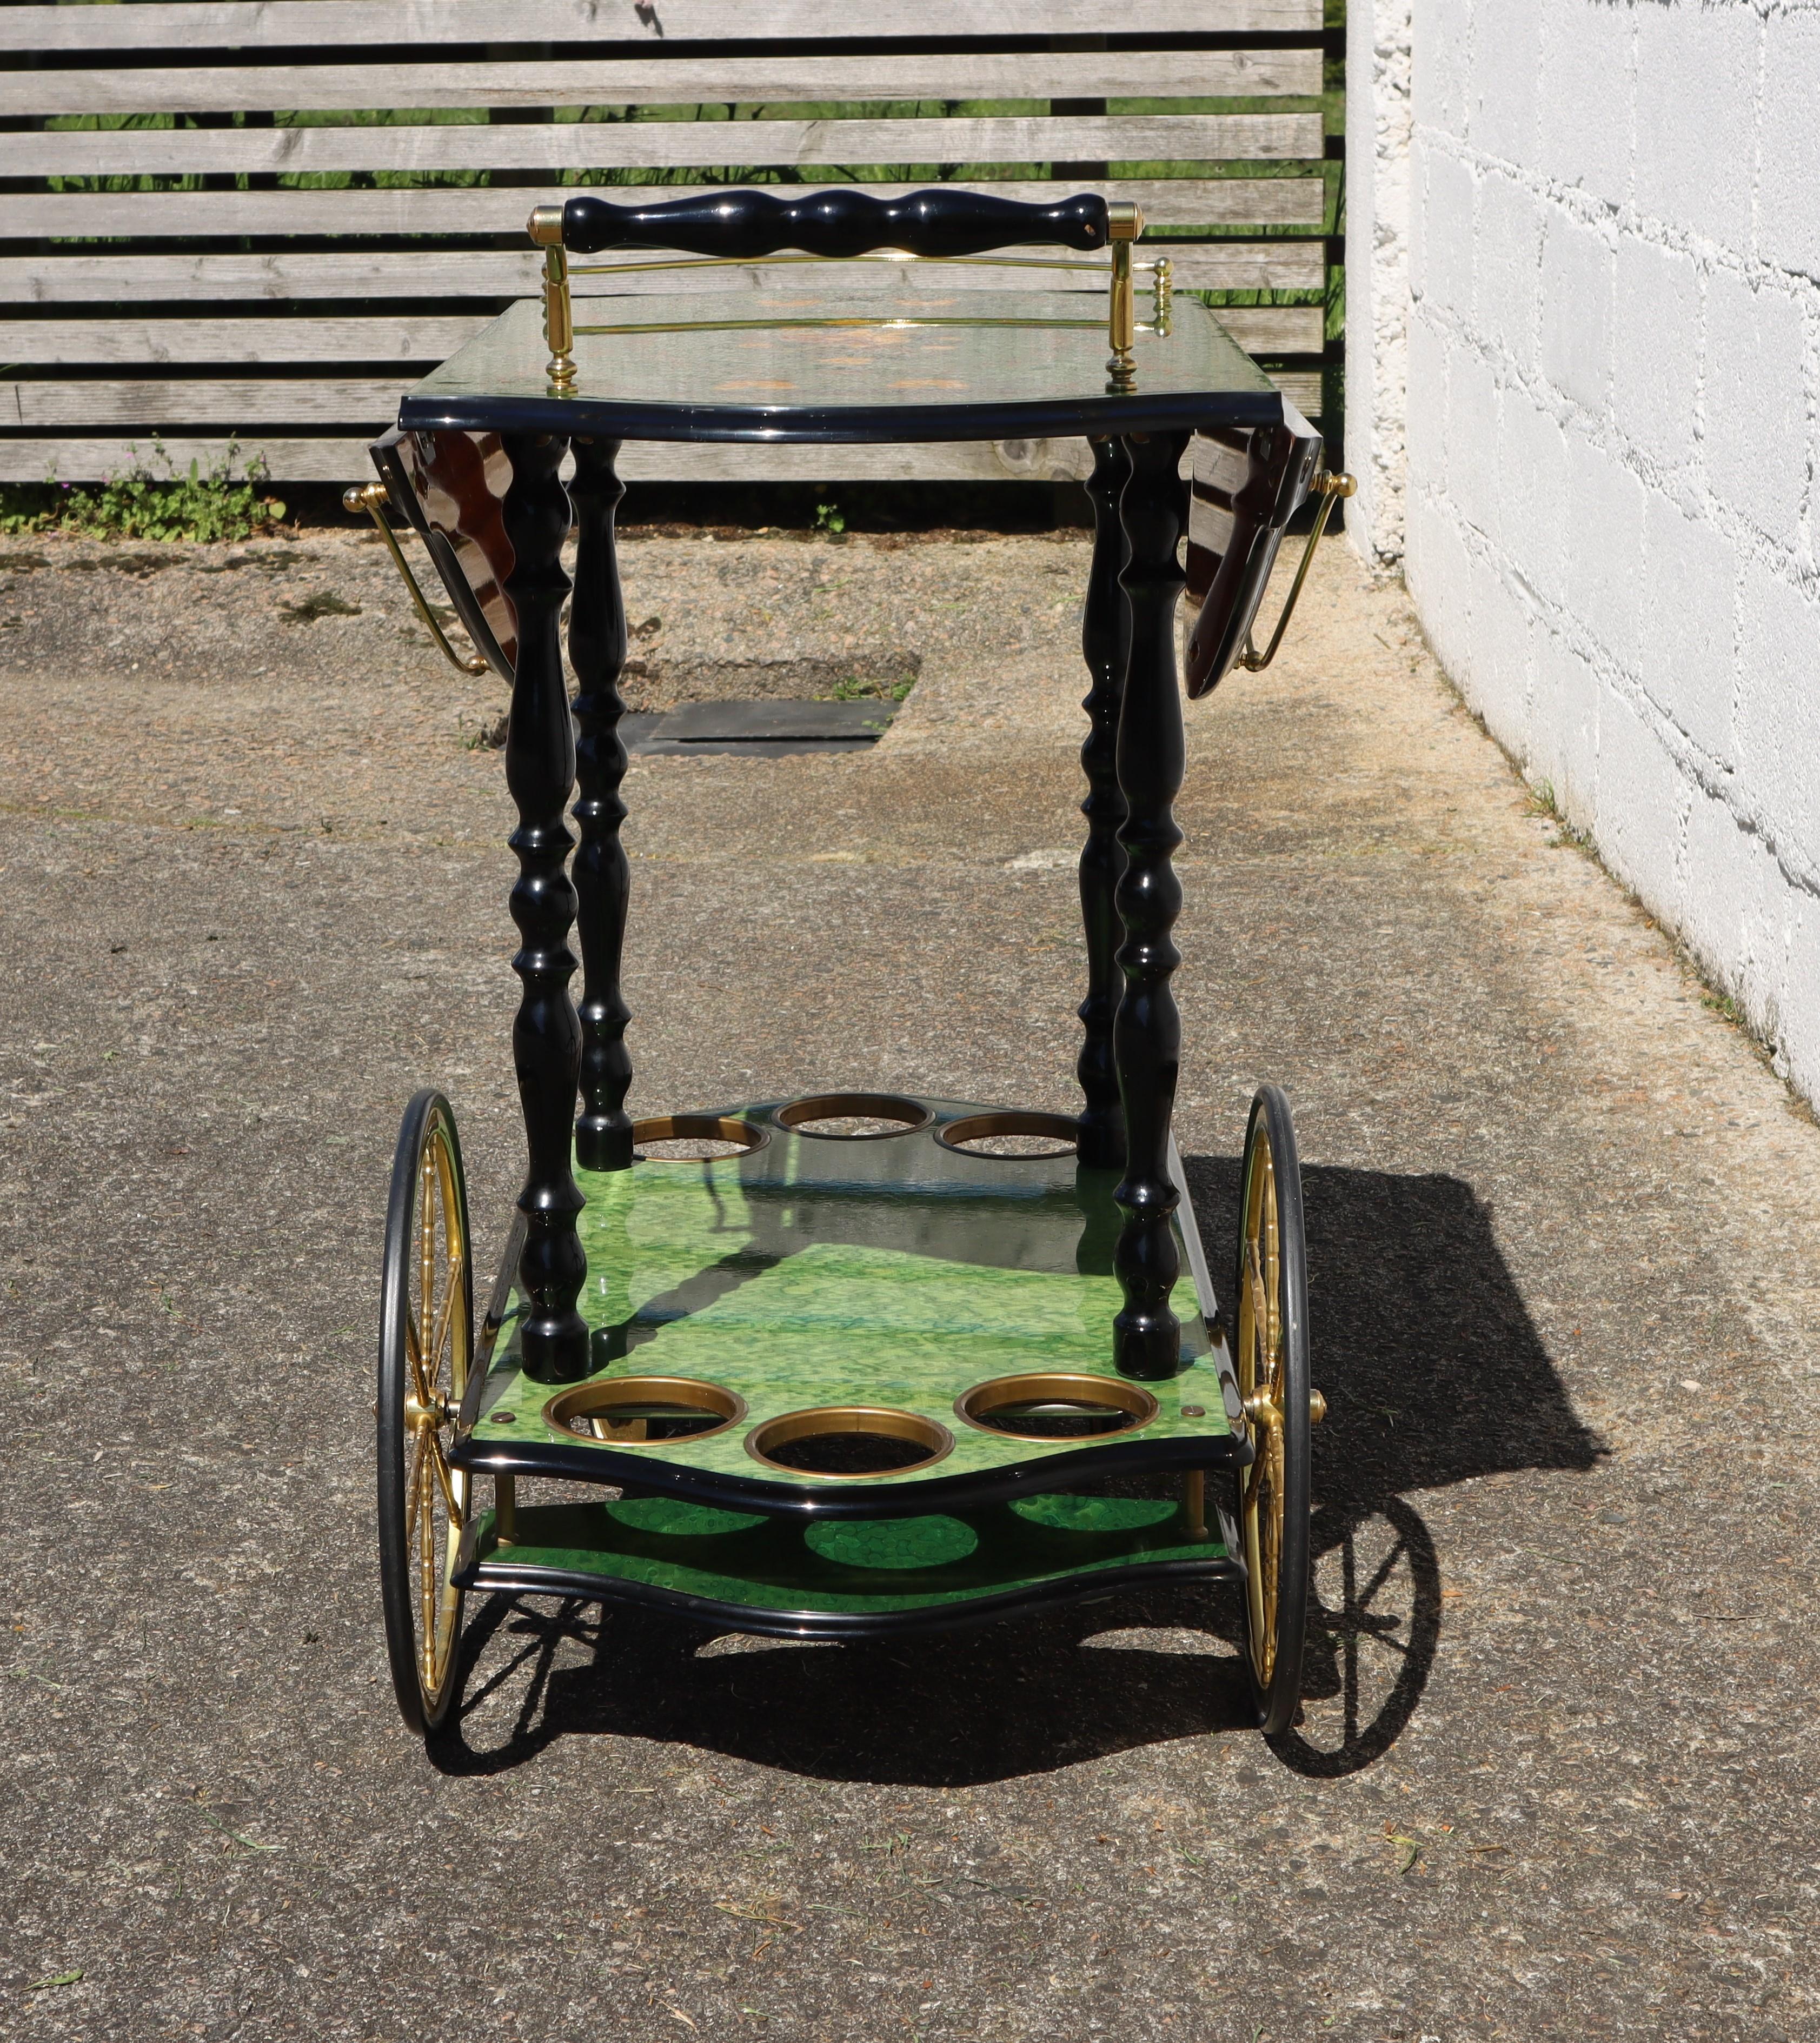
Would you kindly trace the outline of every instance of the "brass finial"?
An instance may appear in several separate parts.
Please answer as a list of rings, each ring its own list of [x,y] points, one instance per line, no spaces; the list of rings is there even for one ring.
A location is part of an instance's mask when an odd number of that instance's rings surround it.
[[[566,254],[560,246],[551,245],[546,247],[544,289],[546,338],[551,354],[547,370],[551,390],[560,393],[573,390],[576,382],[576,365],[571,352],[574,338],[573,316]]]
[[[1132,273],[1132,246],[1143,230],[1143,216],[1136,204],[1119,201],[1108,205],[1108,228],[1113,263],[1108,316],[1108,389],[1117,393],[1134,390],[1136,380],[1135,357],[1135,321]]]

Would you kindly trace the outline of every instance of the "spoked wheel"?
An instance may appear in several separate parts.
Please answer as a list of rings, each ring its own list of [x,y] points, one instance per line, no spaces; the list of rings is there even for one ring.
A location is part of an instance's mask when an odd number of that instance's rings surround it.
[[[1261,1728],[1271,1737],[1288,1730],[1298,1708],[1308,1593],[1311,1496],[1310,1428],[1326,1408],[1310,1381],[1305,1248],[1299,1163],[1289,1102],[1279,1088],[1266,1085],[1254,1098],[1243,1155],[1235,1294],[1236,1377],[1254,1446],[1254,1459],[1239,1475],[1239,1520],[1247,1585],[1249,1658]]]
[[[426,1734],[440,1726],[453,1699],[463,1597],[451,1579],[468,1509],[470,1479],[447,1460],[473,1353],[472,1283],[464,1176],[452,1111],[443,1095],[426,1089],[410,1102],[401,1130],[392,1173],[383,1271],[377,1409],[378,1543],[384,1618],[390,1669],[401,1711],[411,1730]]]

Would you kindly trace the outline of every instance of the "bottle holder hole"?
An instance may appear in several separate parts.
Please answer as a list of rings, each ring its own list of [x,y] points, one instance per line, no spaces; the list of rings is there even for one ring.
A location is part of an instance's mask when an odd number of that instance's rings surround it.
[[[580,1385],[551,1399],[543,1410],[547,1424],[559,1435],[619,1446],[642,1445],[704,1438],[731,1427],[744,1416],[747,1408],[743,1399],[720,1386],[682,1378],[631,1377]]]
[[[749,1453],[765,1465],[796,1474],[852,1478],[902,1474],[929,1466],[945,1456],[953,1447],[953,1436],[940,1424],[918,1414],[883,1408],[825,1408],[784,1415],[755,1428],[746,1442]]]
[[[1007,1437],[1036,1441],[1092,1439],[1136,1431],[1154,1418],[1159,1408],[1154,1397],[1135,1384],[1121,1379],[1077,1374],[1029,1374],[996,1379],[974,1386],[955,1401],[955,1412],[966,1424]]]
[[[647,1117],[634,1122],[632,1130],[633,1148],[643,1159],[664,1161],[715,1160],[752,1152],[763,1147],[770,1138],[766,1129],[737,1118],[707,1114],[682,1114]]]
[[[959,1153],[990,1159],[1031,1160],[1063,1157],[1075,1152],[1078,1133],[1077,1124],[1070,1117],[1046,1113],[1008,1111],[966,1116],[946,1123],[937,1133],[936,1140],[942,1146]]]
[[[839,1140],[874,1140],[893,1137],[929,1127],[934,1121],[933,1113],[917,1101],[904,1096],[866,1093],[834,1093],[801,1097],[774,1110],[772,1117],[778,1125],[802,1136]]]

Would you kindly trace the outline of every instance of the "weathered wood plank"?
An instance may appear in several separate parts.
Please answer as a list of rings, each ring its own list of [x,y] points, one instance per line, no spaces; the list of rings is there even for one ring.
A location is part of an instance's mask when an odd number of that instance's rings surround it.
[[[1325,314],[1319,305],[1302,307],[1225,307],[1215,309],[1215,316],[1246,351],[1255,354],[1320,354],[1323,346]]]
[[[520,232],[532,204],[559,202],[578,188],[504,188],[145,193],[13,193],[6,197],[7,232],[18,238],[317,235],[497,234]],[[1024,201],[1052,201],[1061,190],[1097,190],[1138,204],[1150,223],[1159,227],[1320,225],[1324,217],[1324,186],[1319,177],[1082,180],[1064,186],[1039,181],[969,181],[970,188]],[[620,203],[655,203],[701,187],[679,185],[609,187],[609,194]],[[915,185],[880,182],[865,188],[877,197],[902,196]]]
[[[1309,114],[1011,117],[938,120],[572,122],[557,125],[291,127],[288,128],[16,132],[0,135],[0,176],[21,176],[485,170],[698,167],[733,162],[757,165],[1027,163],[1085,159],[1174,162],[1319,159],[1324,148],[1322,117]]]
[[[221,5],[188,2],[108,6],[14,6],[0,9],[0,51],[37,52],[227,48],[245,49],[390,44],[614,43],[648,48],[751,36],[754,18],[746,0],[666,0],[638,10],[615,0],[236,0]],[[861,26],[870,38],[996,38],[1027,35],[1320,33],[1321,0],[870,0],[860,22],[841,0],[766,0],[762,31],[770,42],[840,41]]]
[[[0,362],[23,366],[86,365],[332,363],[353,362],[440,363],[489,322],[488,315],[417,317],[407,313],[389,318],[208,318],[164,320],[133,317],[0,321]]]
[[[410,378],[300,378],[286,380],[197,379],[179,381],[11,381],[0,384],[0,426],[17,429],[134,427],[148,431],[167,425],[218,425],[222,428],[322,425],[378,431],[394,418],[399,395]]]
[[[270,67],[205,66],[13,71],[0,74],[0,115],[42,116],[280,109],[287,111],[721,103],[763,104],[946,100],[1319,95],[1323,87],[1322,52],[1305,49],[1210,52],[978,52],[862,57],[635,59],[612,62],[348,64],[340,61]]]
[[[0,259],[0,302],[70,305],[181,300],[478,297],[497,299],[533,293],[539,266],[535,251],[436,253],[405,250],[262,256],[118,255]],[[1323,243],[1283,242],[1145,244],[1169,255],[1180,289],[1320,289],[1325,278]],[[1096,289],[1092,273],[853,264],[842,272],[843,287],[856,291],[988,289],[1016,284],[1027,289]],[[578,296],[656,296],[778,288],[791,276],[788,269],[746,265],[734,269],[637,272],[575,279]],[[88,332],[70,323],[18,322],[1,328],[0,361],[124,360],[121,340],[103,342],[101,330],[128,331],[111,316]],[[212,322],[245,328],[248,344],[275,345],[285,329],[336,331],[335,321]],[[299,352],[262,359],[325,359],[338,350],[305,343]],[[422,347],[414,345],[407,354],[380,348],[367,358],[419,358]],[[175,323],[140,321],[132,332],[170,331]],[[346,320],[350,341],[369,322]],[[80,351],[19,353],[58,347]],[[152,359],[213,358],[184,355]]]
[[[81,439],[0,438],[0,482],[38,482],[50,478],[71,482],[92,482],[127,473],[140,460],[161,476],[163,469],[152,462],[150,432],[132,438],[115,437]],[[240,440],[236,451],[236,475],[257,456],[263,456],[274,479],[341,482],[371,480],[373,473],[364,441],[354,437],[298,439],[255,435]],[[209,437],[163,437],[161,443],[180,474],[194,458],[204,472],[219,463],[227,454],[227,439],[217,435]]]
[[[146,255],[133,251],[47,258],[0,257],[0,304],[56,304],[201,300],[520,296],[528,293],[536,266],[535,251],[372,251],[355,247],[333,253]]]
[[[1087,472],[1086,443],[1066,441],[965,443],[902,447],[763,448],[646,443],[627,446],[616,466],[629,481],[926,481],[1066,479]],[[117,438],[58,442],[0,439],[0,481],[42,481],[54,458],[57,480],[90,481],[130,471],[136,461],[150,462],[149,433],[134,442]],[[359,437],[292,439],[253,435],[238,441],[236,473],[261,457],[272,481],[345,483],[372,477],[366,440]],[[166,438],[161,443],[179,473],[194,458],[205,470],[225,457],[228,444],[223,439]]]

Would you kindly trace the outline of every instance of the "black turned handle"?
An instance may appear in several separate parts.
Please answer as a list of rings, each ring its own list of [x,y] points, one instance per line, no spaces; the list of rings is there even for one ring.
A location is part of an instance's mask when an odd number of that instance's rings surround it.
[[[827,258],[848,258],[885,248],[927,257],[967,256],[1019,245],[1057,244],[1091,252],[1108,246],[1108,208],[1102,196],[1085,193],[1049,205],[1021,202],[962,190],[933,189],[887,201],[850,186],[822,186],[785,198],[757,189],[714,191],[651,206],[620,206],[591,194],[570,197],[562,208],[562,243],[572,254],[592,254],[611,249],[658,248],[736,260],[756,259],[788,249]]]

